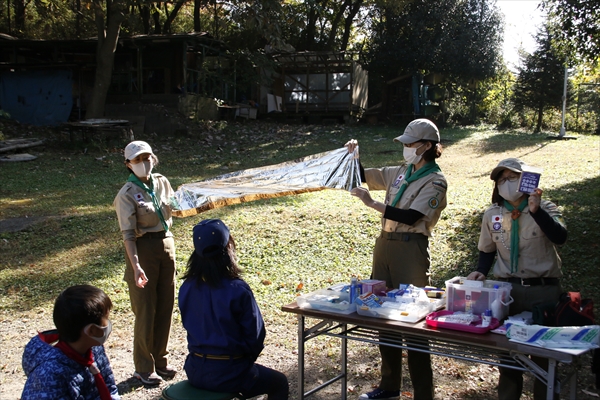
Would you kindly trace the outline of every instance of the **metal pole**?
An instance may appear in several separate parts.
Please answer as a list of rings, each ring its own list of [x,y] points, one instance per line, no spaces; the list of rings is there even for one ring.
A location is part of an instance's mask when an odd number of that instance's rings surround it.
[[[565,116],[566,106],[567,92],[568,72],[567,61],[566,59],[565,64],[564,83],[562,101],[563,101],[562,110],[562,121],[559,136],[561,138],[565,136]]]

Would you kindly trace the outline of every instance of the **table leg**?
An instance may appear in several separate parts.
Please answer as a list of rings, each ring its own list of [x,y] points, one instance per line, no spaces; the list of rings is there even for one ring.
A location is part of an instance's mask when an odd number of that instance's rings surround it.
[[[302,400],[304,399],[304,354],[305,350],[304,333],[304,327],[305,321],[304,316],[298,314],[298,389],[299,399]]]
[[[569,392],[570,396],[570,400],[576,400],[577,384],[577,369],[575,368],[572,375],[571,374]]]
[[[347,337],[344,335],[341,339],[341,371],[343,378],[341,382],[342,400],[347,400]],[[341,327],[344,333],[347,329],[347,324],[343,324]]]
[[[553,400],[554,398],[554,390],[556,371],[556,367],[557,363],[556,360],[550,359],[548,361],[547,390],[547,400]]]

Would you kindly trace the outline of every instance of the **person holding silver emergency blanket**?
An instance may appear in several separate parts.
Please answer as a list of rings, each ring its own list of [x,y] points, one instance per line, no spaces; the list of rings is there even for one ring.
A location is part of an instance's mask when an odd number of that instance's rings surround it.
[[[446,180],[435,160],[441,156],[442,150],[438,129],[434,123],[426,119],[418,119],[409,123],[402,135],[393,140],[403,145],[403,155],[406,162],[396,167],[373,168],[361,169],[361,176],[371,190],[387,190],[384,203],[373,200],[368,190],[362,186],[352,190],[351,194],[358,197],[365,205],[382,213],[382,231],[376,242],[373,256],[372,279],[384,280],[388,288],[398,288],[400,284],[411,284],[421,287],[429,285],[429,272],[430,262],[429,239],[442,211],[446,206]],[[388,346],[380,346],[380,352],[382,357],[380,386],[373,391],[361,395],[359,399],[398,399],[402,382],[402,349]],[[408,367],[414,391],[414,400],[429,400],[434,398],[433,377],[429,353],[408,350]],[[354,153],[358,145],[357,140],[351,140],[346,145],[350,153]]]

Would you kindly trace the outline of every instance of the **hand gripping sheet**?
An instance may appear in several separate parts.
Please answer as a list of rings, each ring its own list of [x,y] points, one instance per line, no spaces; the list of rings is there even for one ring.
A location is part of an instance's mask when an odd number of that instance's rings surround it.
[[[220,207],[263,199],[273,198],[327,189],[339,189],[348,190],[361,185],[360,172],[358,162],[358,147],[349,155],[347,148],[342,148],[331,151],[308,156],[279,164],[234,172],[203,181],[181,185],[175,193],[175,199],[178,204],[178,209],[173,209],[173,215],[177,217],[187,217]]]

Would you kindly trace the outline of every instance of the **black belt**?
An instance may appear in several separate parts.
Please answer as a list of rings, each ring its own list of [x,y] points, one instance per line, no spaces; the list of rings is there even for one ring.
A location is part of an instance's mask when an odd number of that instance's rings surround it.
[[[165,231],[160,231],[158,232],[148,232],[141,236],[136,239],[163,239],[167,237],[167,236]]]
[[[381,237],[390,240],[398,240],[407,242],[413,240],[420,240],[427,239],[427,236],[420,233],[397,232],[391,232],[381,231]]]
[[[559,285],[559,278],[553,278],[549,277],[545,278],[544,277],[536,278],[525,278],[527,279],[512,277],[510,278],[498,278],[498,280],[516,284],[519,284],[523,286],[529,286],[552,285]]]
[[[196,356],[202,358],[217,360],[230,360],[239,359],[243,358],[243,355],[216,355],[197,353],[193,353],[195,357]]]

